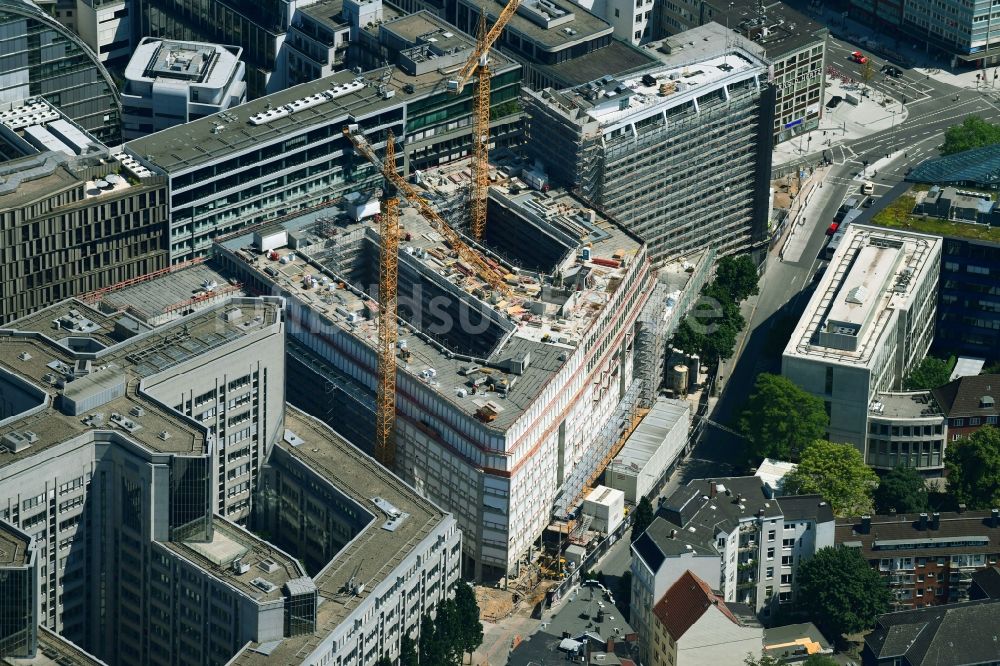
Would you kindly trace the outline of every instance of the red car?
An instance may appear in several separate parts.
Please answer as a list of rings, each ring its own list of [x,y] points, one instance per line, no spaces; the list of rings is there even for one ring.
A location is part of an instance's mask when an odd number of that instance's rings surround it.
[[[853,51],[850,56],[853,61],[859,64],[865,64],[868,60],[866,56],[859,51]]]
[[[839,227],[839,223],[835,222],[833,222],[828,228],[826,232],[826,234],[831,236],[835,234]]]

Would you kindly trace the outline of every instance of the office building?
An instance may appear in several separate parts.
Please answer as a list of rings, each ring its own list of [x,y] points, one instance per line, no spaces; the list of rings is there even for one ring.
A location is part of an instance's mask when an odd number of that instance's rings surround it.
[[[284,41],[285,56],[285,86],[292,86],[329,76],[339,69],[344,69],[351,41],[356,40],[360,29],[383,18],[381,0],[320,0],[310,4],[300,3],[294,13]]]
[[[949,438],[949,427],[948,418],[931,392],[927,391],[879,393],[869,406],[867,451],[869,465],[879,469],[891,469],[895,467],[911,467],[927,477],[942,477],[944,472],[944,464]]]
[[[688,32],[711,21],[724,26],[763,48],[765,57],[773,68],[772,84],[775,89],[775,107],[773,131],[774,145],[817,128],[823,112],[825,81],[825,60],[828,29],[780,1],[753,2],[749,0],[677,0],[659,6],[658,35],[671,36],[663,43],[680,42],[681,47],[694,38]]]
[[[245,64],[240,61],[241,49],[214,45],[143,38],[139,43],[125,69],[125,84],[122,94],[123,116],[122,137],[128,140],[223,111],[246,101]]]
[[[617,80],[609,76],[569,90],[525,91],[530,119],[527,151],[552,180],[575,191],[647,241],[653,262],[663,262],[711,246],[720,256],[751,251],[760,253],[766,245],[771,155],[769,136],[774,92],[767,82],[767,63],[749,50],[718,40],[719,26],[704,26],[693,48],[664,57],[664,62],[642,75]]]
[[[284,326],[280,299],[232,297],[154,329],[119,311],[108,316],[77,301],[66,301],[17,321],[2,334],[9,341],[0,360],[0,379],[6,400],[0,432],[0,522],[36,545],[38,584],[30,588],[39,623],[112,664],[314,663],[333,660],[345,664],[371,663],[373,654],[396,656],[401,634],[414,631],[421,615],[448,595],[459,574],[460,535],[453,520],[325,426],[284,403]],[[392,614],[373,612],[387,602]]]
[[[1000,600],[993,599],[952,604],[936,608],[924,608],[888,613],[878,617],[874,631],[866,636],[862,656],[862,666],[894,666],[901,663],[910,666],[936,666],[944,662],[972,666],[990,666],[1000,661],[1000,640],[994,641],[1000,621]]]
[[[461,528],[470,578],[498,578],[515,569],[553,517],[561,518],[583,500],[585,488],[609,462],[611,447],[622,439],[642,399],[651,403],[658,381],[650,388],[638,368],[650,361],[646,340],[638,338],[640,313],[654,290],[644,243],[561,191],[511,190],[500,185],[491,189],[485,252],[512,275],[513,295],[504,297],[452,256],[440,237],[412,207],[403,208],[398,288],[401,324],[396,403],[396,471],[405,479],[455,515]],[[376,360],[375,313],[379,265],[378,238],[370,223],[353,221],[341,207],[316,210],[257,231],[287,235],[271,255],[261,255],[252,233],[235,234],[215,244],[228,273],[252,291],[284,295],[288,302],[292,385],[289,399],[340,429],[362,448],[372,447]],[[440,200],[427,190],[428,201]]]
[[[0,520],[0,657],[25,658],[33,656],[38,648],[37,627],[38,618],[35,600],[35,591],[39,583],[38,576],[37,547],[31,536]]]
[[[78,35],[98,57],[99,61],[110,69],[120,74],[132,53],[133,45],[131,3],[124,0],[55,0],[55,17],[59,22]]]
[[[12,104],[0,104],[0,296],[0,323],[19,317],[49,304],[165,268],[168,264],[167,243],[167,196],[165,180],[130,162],[117,160],[104,145],[39,97]]]
[[[99,58],[81,38],[61,24],[30,0],[1,0],[0,5],[0,30],[5,36],[3,75],[0,79],[0,103],[13,103],[26,99],[41,96],[67,116],[102,141],[114,144],[120,137],[121,102],[115,84]]]
[[[734,609],[704,581],[687,570],[667,591],[653,609],[654,619],[651,636],[644,636],[639,642],[646,645],[649,666],[694,666],[704,664],[723,666],[742,666],[748,654],[758,655],[762,648],[763,630],[751,609],[733,603]],[[738,616],[742,612],[750,616],[745,620]]]
[[[759,477],[735,477],[713,480],[695,480],[675,491],[661,506],[652,524],[632,545],[632,588],[630,620],[640,636],[652,635],[655,605],[687,571],[704,581],[728,603],[746,604],[755,612],[768,616],[773,612],[773,605],[794,602],[796,568],[817,550],[834,544],[834,520],[831,507],[817,495],[772,497]],[[641,646],[640,657],[645,663],[650,657],[649,647]]]
[[[603,76],[624,77],[644,70],[657,62],[654,57],[632,45],[632,9],[624,16],[614,17],[610,23],[584,7],[585,3],[575,3],[570,0],[527,0],[520,3],[516,14],[511,18],[494,47],[518,61],[523,67],[523,84],[536,91],[549,87],[557,89],[576,87]],[[480,3],[473,0],[450,0],[443,5],[445,18],[468,34],[476,34],[480,14],[485,9],[489,25],[495,22],[506,3],[496,0]]]
[[[867,562],[883,576],[893,593],[893,609],[899,610],[968,600],[973,573],[996,564],[1000,555],[1000,509],[969,511],[871,516],[837,519],[836,543],[839,547],[856,548]]]
[[[784,351],[782,359],[782,374],[807,392],[824,400],[830,420],[828,440],[856,445],[871,466],[877,462],[868,444],[869,418],[876,395],[902,389],[902,381],[927,352],[932,340],[941,252],[941,239],[930,235],[851,224],[815,290]]]
[[[445,91],[446,75],[438,72],[431,44],[418,39],[429,24],[447,32],[448,24],[425,12],[381,24],[378,31],[384,41],[412,41],[413,50],[397,54],[396,66],[385,81],[383,68],[364,78],[349,72],[342,72],[234,107],[213,117],[200,119],[125,144],[125,153],[169,181],[170,253],[173,263],[209,254],[213,237],[310,208],[381,181],[374,167],[355,153],[341,128],[356,122],[379,151],[389,129],[402,142],[398,153],[404,173],[432,167],[468,154],[471,147],[471,84],[458,95]],[[492,64],[492,102],[496,117],[491,129],[495,144],[501,146],[520,140],[520,113],[514,104],[519,94],[519,66],[494,51]],[[470,38],[453,34],[456,50],[449,57],[463,63],[474,46]]]

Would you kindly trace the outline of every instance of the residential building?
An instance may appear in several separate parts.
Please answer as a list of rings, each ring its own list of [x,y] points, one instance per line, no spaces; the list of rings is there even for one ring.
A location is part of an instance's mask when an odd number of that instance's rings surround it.
[[[911,467],[928,477],[943,477],[945,456],[949,439],[949,420],[930,391],[912,392],[888,392],[878,394],[869,407],[867,444],[868,464],[879,469],[891,469],[895,467]]]
[[[969,597],[971,600],[986,599],[1000,599],[1000,566],[994,566],[978,571],[972,574],[972,582],[970,586],[970,593]]]
[[[527,151],[553,181],[572,189],[648,241],[653,262],[664,262],[711,246],[720,256],[751,251],[758,253],[766,246],[771,153],[769,140],[774,91],[767,83],[767,63],[754,53],[716,38],[722,28],[716,25],[698,29],[709,41],[697,39],[695,48],[666,56],[662,64],[641,75],[618,80],[609,76],[569,90],[525,91],[530,119]]]
[[[650,405],[659,383],[640,370],[650,355],[641,320],[645,305],[657,293],[644,243],[581,201],[558,189],[543,192],[497,185],[489,191],[489,221],[482,252],[516,278],[510,301],[460,264],[426,220],[410,205],[401,208],[400,225],[404,232],[399,260],[398,289],[401,326],[398,354],[394,469],[407,481],[455,515],[462,530],[468,576],[478,580],[499,578],[516,569],[553,517],[563,518],[583,501],[585,488],[626,432],[639,407]],[[213,247],[226,273],[251,292],[281,294],[287,301],[290,365],[289,400],[340,429],[365,451],[372,448],[377,365],[375,319],[379,265],[379,239],[369,220],[354,221],[340,205],[316,209],[258,229],[221,238]],[[262,239],[285,233],[269,254],[260,253]],[[428,201],[442,201],[438,193],[420,186]],[[440,180],[466,168],[462,162]],[[535,302],[530,312],[515,303]]]
[[[813,655],[830,655],[834,652],[833,648],[819,629],[811,622],[769,627],[764,629],[764,638],[763,655],[771,657],[783,664],[794,664],[803,662]]]
[[[58,633],[112,664],[338,663],[365,665],[381,654],[397,657],[401,634],[418,632],[419,618],[448,596],[459,575],[461,539],[454,520],[321,423],[284,404],[284,307],[280,299],[233,297],[153,328],[119,311],[107,315],[78,301],[66,301],[17,321],[3,332],[9,343],[0,358],[0,378],[5,399],[0,430],[0,525],[34,549],[37,583],[29,589],[38,624]],[[4,594],[0,601],[4,607],[20,597]],[[267,534],[272,543],[248,530],[248,526]],[[335,602],[341,594],[352,603]]]
[[[994,509],[989,511],[946,512],[914,515],[863,516],[859,518],[837,519],[836,544],[841,547],[858,549],[863,558],[885,578],[893,593],[893,609],[917,608],[969,599],[971,578],[974,572],[996,564],[1000,553],[1000,510]]]
[[[507,662],[508,666],[560,666],[570,660],[595,664],[634,666],[634,651],[636,646],[637,636],[610,596],[595,586],[581,588],[564,601],[559,611],[547,619],[538,630],[525,640],[518,643],[510,652]]]
[[[643,497],[652,498],[652,493],[688,447],[688,435],[691,424],[691,405],[685,401],[658,397],[652,408],[632,433],[619,453],[609,464],[605,472],[605,484],[624,492],[626,502],[634,505]]]
[[[894,666],[901,663],[910,666],[932,666],[944,663],[974,666],[990,666],[1000,661],[1000,641],[991,640],[1000,625],[1000,599],[958,603],[936,608],[927,608],[888,613],[879,617],[875,629],[866,636],[862,656],[862,666]]]
[[[633,45],[633,32],[641,29],[634,24],[633,9],[630,4],[625,16],[616,16],[611,8],[611,22],[602,18],[606,12],[588,2],[575,3],[571,0],[527,0],[518,5],[517,13],[511,18],[494,47],[519,62],[523,69],[523,85],[534,90],[541,90],[548,87],[559,89],[575,87],[604,76],[623,77],[639,72],[655,64],[655,58]],[[485,9],[489,25],[495,22],[506,3],[499,0],[487,0],[484,4],[473,0],[447,0],[443,9],[445,18],[468,34],[476,34],[479,17]],[[648,11],[652,4],[649,0],[639,0],[637,12],[644,15],[643,6]]]
[[[55,19],[78,35],[97,56],[102,64],[120,74],[132,53],[133,46],[131,4],[125,0],[55,0]]]
[[[649,635],[652,629],[654,605],[687,570],[709,584],[727,602],[746,604],[755,612],[768,616],[772,611],[771,604],[792,603],[795,595],[795,574],[798,566],[820,549],[834,545],[834,518],[830,506],[817,495],[771,497],[761,479],[754,477],[733,477],[714,480],[695,480],[677,490],[662,504],[653,523],[632,545],[632,588],[630,620],[640,636]],[[639,656],[644,663],[650,656],[643,647]]]
[[[471,147],[471,102],[474,86],[466,86],[461,94],[448,93],[443,84],[448,75],[439,72],[429,44],[420,42],[409,55],[400,54],[387,82],[383,82],[382,68],[367,79],[345,71],[234,107],[213,117],[200,119],[127,143],[124,150],[132,158],[169,181],[170,253],[173,264],[209,254],[213,237],[310,208],[381,181],[377,170],[355,152],[341,128],[356,123],[379,151],[390,129],[401,143],[398,154],[404,173],[433,167],[468,154]],[[519,94],[519,66],[493,52],[492,72],[493,139],[500,147],[520,140],[520,114],[513,102]],[[446,31],[449,25],[425,11],[379,25],[382,40],[416,41],[429,24]],[[464,62],[474,45],[470,38],[455,34],[452,62]]]
[[[10,103],[41,96],[67,116],[102,141],[112,144],[120,139],[121,99],[111,76],[94,51],[77,35],[29,0],[1,0],[0,5],[0,31],[5,37],[3,76],[0,80],[0,103]]]
[[[0,324],[64,299],[147,274],[168,267],[167,238],[167,196],[165,180],[114,158],[103,144],[39,97],[12,104],[0,103]]]
[[[663,35],[671,36],[682,44],[689,40],[688,31],[711,22],[722,25],[764,48],[765,57],[773,69],[771,82],[775,89],[775,111],[773,121],[773,143],[778,143],[818,128],[823,111],[825,84],[825,60],[828,29],[778,0],[759,2],[748,0],[676,0],[659,6],[656,34],[658,39]]]
[[[144,37],[138,44],[125,70],[125,82],[122,94],[123,114],[122,137],[128,140],[223,111],[246,101],[245,65],[240,59],[240,48],[197,43],[166,41]]]
[[[751,611],[752,623],[742,621],[728,606],[725,600],[704,581],[687,570],[667,591],[653,609],[654,620],[651,634],[644,634],[640,640],[645,646],[649,666],[694,666],[704,664],[723,666],[743,666],[747,654],[759,654],[762,648],[763,630]]]
[[[941,238],[907,231],[885,229],[853,224],[847,231],[792,334],[782,358],[782,374],[805,391],[823,400],[830,419],[829,440],[856,445],[870,465],[875,463],[868,443],[869,417],[878,395],[900,389],[910,370],[925,356],[932,340],[941,252]]]
[[[987,374],[962,377],[931,391],[936,401],[940,406],[948,421],[948,433],[951,442],[967,437],[985,426],[997,427],[1000,410],[998,403],[1000,399],[1000,374]]]

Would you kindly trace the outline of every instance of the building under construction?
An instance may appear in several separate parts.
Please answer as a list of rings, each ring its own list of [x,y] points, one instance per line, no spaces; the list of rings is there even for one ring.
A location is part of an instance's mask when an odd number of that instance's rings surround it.
[[[662,55],[662,64],[629,78],[605,77],[568,90],[525,91],[530,119],[527,150],[551,180],[571,188],[645,239],[653,262],[680,257],[710,246],[721,256],[755,250],[761,252],[766,248],[774,90],[768,82],[768,66],[758,50],[742,45],[740,35],[716,35],[720,27],[713,24],[691,31],[691,42]]]
[[[453,511],[463,532],[466,572],[478,579],[500,577],[513,570],[552,519],[564,517],[582,498],[632,427],[637,409],[650,402],[660,379],[646,370],[663,342],[663,317],[643,316],[643,308],[663,309],[668,291],[651,274],[645,243],[564,191],[532,191],[516,178],[491,189],[486,245],[479,247],[488,261],[502,267],[512,294],[506,296],[491,288],[412,207],[401,209],[398,280],[399,320],[396,391],[395,469],[424,495]],[[285,296],[289,341],[289,400],[326,420],[364,449],[372,449],[378,357],[376,327],[380,238],[368,217],[378,209],[358,197],[341,207],[320,209],[216,243],[223,271],[250,291]],[[432,205],[445,195],[424,189]]]

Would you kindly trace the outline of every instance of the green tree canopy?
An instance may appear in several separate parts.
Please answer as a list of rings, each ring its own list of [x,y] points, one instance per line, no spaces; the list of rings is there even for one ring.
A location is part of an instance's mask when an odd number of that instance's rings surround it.
[[[927,511],[929,507],[928,498],[928,493],[925,480],[913,467],[895,467],[881,478],[873,496],[877,514],[888,514],[890,509],[894,509],[899,513],[917,513]]]
[[[409,634],[405,634],[401,640],[400,655],[400,666],[419,666],[419,659],[416,644]]]
[[[797,576],[797,606],[831,638],[872,628],[878,616],[888,611],[891,595],[883,579],[863,558],[857,549],[839,547],[819,549],[814,556],[800,564]]]
[[[743,661],[746,666],[782,666],[782,662],[776,658],[766,655],[758,656],[748,653]]]
[[[464,658],[464,653],[473,653],[482,643],[484,634],[480,616],[480,609],[473,588],[460,580],[456,585],[454,601],[457,613],[457,619],[459,631],[458,643]]]
[[[449,663],[447,646],[438,635],[435,622],[428,613],[424,613],[421,618],[421,623],[419,641],[419,658],[420,664],[427,664],[444,665]]]
[[[948,473],[948,489],[958,503],[965,503],[969,509],[986,509],[1000,506],[1000,430],[991,426],[985,426],[967,438],[949,443],[946,455],[946,466]]]
[[[759,293],[758,283],[759,279],[757,269],[749,255],[723,257],[716,265],[716,273],[715,284],[729,293],[732,299],[737,303]]]
[[[376,661],[375,666],[393,666],[392,660],[387,656],[384,655]]]
[[[638,539],[647,528],[654,518],[654,513],[649,498],[643,495],[639,500],[632,514],[631,541],[633,543]]]
[[[874,471],[866,465],[860,451],[851,444],[838,444],[823,440],[816,440],[805,448],[797,467],[784,478],[783,492],[788,495],[797,494],[820,494],[830,505],[836,516],[870,514],[873,508],[872,493],[879,480]]]
[[[933,357],[927,355],[910,373],[903,385],[908,390],[922,390],[938,388],[949,382],[953,363],[949,361]]]
[[[748,454],[756,460],[767,457],[796,462],[803,450],[810,443],[825,436],[829,423],[823,400],[804,391],[788,379],[778,375],[761,373],[740,417],[739,428],[749,440]]]
[[[827,655],[817,654],[810,655],[803,663],[803,666],[841,666],[834,658]]]
[[[970,115],[965,118],[961,124],[951,126],[945,132],[944,142],[940,149],[941,155],[948,155],[979,147],[1000,143],[1000,126],[988,123],[976,115]]]

